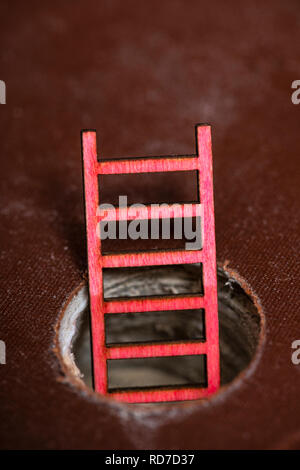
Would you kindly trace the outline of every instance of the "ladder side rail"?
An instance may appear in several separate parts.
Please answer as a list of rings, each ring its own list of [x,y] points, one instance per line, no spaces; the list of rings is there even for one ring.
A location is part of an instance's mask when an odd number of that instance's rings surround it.
[[[211,394],[219,388],[220,382],[219,347],[219,335],[218,312],[217,296],[216,259],[215,231],[214,212],[213,183],[212,160],[211,133],[211,127],[208,125],[198,125],[196,129],[197,139],[198,169],[198,182],[200,201],[202,205],[203,221],[202,233],[203,259],[203,273],[204,301],[206,328],[208,388]]]
[[[96,135],[96,131],[82,131],[82,146],[84,170],[84,181],[86,221],[88,256],[89,286],[90,307],[91,313],[92,335],[93,363],[94,386],[96,391],[105,394],[107,393],[106,351],[105,340],[104,313],[102,270],[101,241],[97,234],[97,210],[99,203],[99,198],[97,168],[97,158]]]

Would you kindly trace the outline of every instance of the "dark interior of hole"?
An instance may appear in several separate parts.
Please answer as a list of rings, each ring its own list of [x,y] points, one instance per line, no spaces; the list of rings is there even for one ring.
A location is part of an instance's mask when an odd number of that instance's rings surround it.
[[[101,186],[100,203],[107,203],[119,206],[119,195],[127,196],[127,205],[139,203],[145,204],[160,203],[198,202],[198,186],[197,170],[185,172],[188,177],[189,185],[182,185],[182,176],[181,172],[163,172],[132,174],[119,174],[117,180],[115,175],[99,175],[98,180],[99,188]],[[114,188],[114,192],[112,194],[112,188]]]
[[[146,221],[148,238],[133,240],[128,235],[128,227],[131,221],[121,221],[101,222],[102,229],[105,235],[101,236],[101,250],[102,254],[131,253],[138,252],[159,251],[168,250],[168,251],[185,249],[187,243],[193,243],[193,247],[188,249],[197,250],[202,249],[201,225],[201,221],[200,217],[185,217],[187,218],[163,219],[153,219]],[[179,231],[179,224],[181,226],[182,236],[176,240],[175,236]],[[169,223],[169,235],[167,239],[162,238],[168,229],[166,227]],[[127,234],[127,238],[120,239],[120,233]],[[154,240],[153,233],[157,234],[158,238]],[[122,223],[122,229],[119,228]]]
[[[207,387],[206,359],[205,355],[187,355],[185,356],[159,357],[151,358],[138,358],[130,359],[108,360],[107,364],[109,391],[124,390],[166,388],[175,387],[192,386]],[[135,374],[131,372],[134,368]],[[148,370],[148,374],[144,372]]]
[[[218,270],[218,295],[219,317],[220,345],[221,384],[225,384],[231,382],[241,371],[247,367],[254,355],[259,342],[261,327],[261,318],[253,301],[235,280],[227,276],[223,271]]]
[[[218,295],[220,339],[221,384],[224,385],[230,382],[243,370],[248,366],[255,353],[260,337],[260,316],[252,300],[234,279],[229,278],[224,271],[218,269]],[[89,314],[86,310],[82,317],[81,325],[79,327],[79,333],[73,344],[73,351],[75,356],[75,360],[78,367],[83,375],[83,379],[87,385],[92,386],[91,359],[90,343]],[[131,325],[130,318],[122,324],[123,332],[119,331],[120,325],[116,323],[113,330],[112,334],[117,336],[121,334],[123,340],[130,338]],[[120,363],[118,373],[126,375],[130,379],[134,379],[137,373],[133,367],[127,368],[122,367]],[[170,329],[168,334],[173,335],[175,330],[177,335],[186,328],[186,323],[182,329],[176,322],[171,322]],[[177,368],[170,370],[161,369],[161,365],[159,365],[159,369],[162,374],[168,374],[168,377],[174,373],[176,377],[180,372]],[[144,375],[156,373],[150,368],[144,368]],[[156,328],[158,332],[164,323],[156,322]],[[121,286],[116,283],[112,285],[116,290],[120,290]],[[201,320],[197,326],[201,329]],[[188,280],[188,276],[183,278]],[[111,386],[115,386],[112,382]]]
[[[105,315],[105,326],[106,346],[115,345],[141,343],[173,342],[187,340],[191,341],[195,340],[200,341],[205,341],[204,312],[202,309],[192,309],[188,310],[147,312]]]
[[[120,268],[104,268],[103,272],[104,300],[116,299],[141,298],[147,297],[151,298],[159,296],[190,295],[196,294],[203,295],[202,268],[202,263],[190,265],[174,265]],[[107,287],[112,279],[117,286],[126,280],[126,283],[135,287],[131,290],[126,290],[126,294],[118,289],[108,291]],[[169,281],[175,277],[182,281],[175,284]],[[189,282],[182,282],[183,278]],[[152,288],[155,284],[155,289]]]

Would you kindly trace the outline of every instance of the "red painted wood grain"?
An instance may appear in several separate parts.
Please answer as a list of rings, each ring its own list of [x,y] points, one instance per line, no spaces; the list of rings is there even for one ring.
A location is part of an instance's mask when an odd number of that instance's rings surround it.
[[[193,341],[181,343],[177,342],[166,344],[154,344],[111,347],[107,348],[107,358],[110,359],[139,358],[159,357],[178,356],[207,354],[207,343]]]
[[[90,304],[92,323],[93,357],[95,390],[108,395],[106,361],[109,359],[178,356],[178,355],[205,354],[207,361],[207,387],[162,388],[158,390],[139,390],[112,392],[109,395],[123,402],[152,402],[191,400],[208,397],[218,389],[220,382],[216,262],[212,167],[211,130],[209,125],[198,125],[197,130],[197,156],[142,158],[97,162],[96,131],[82,131],[82,137],[88,254]],[[202,203],[180,204],[161,207],[144,206],[138,213],[127,208],[99,210],[98,174],[115,174],[170,171],[186,171],[198,169],[199,189],[199,199]],[[193,217],[201,216],[203,249],[195,251],[172,251],[110,255],[101,255],[101,241],[98,237],[97,227],[100,220],[126,220],[174,217]],[[194,309],[201,308],[205,309],[206,342],[185,341],[162,344],[127,345],[114,347],[105,347],[104,314]],[[204,296],[195,295],[137,299],[104,301],[102,268],[109,268],[197,263],[203,262],[203,274]]]
[[[177,251],[154,252],[142,253],[121,254],[115,255],[103,255],[102,260],[102,266],[106,268],[121,267],[128,267],[147,266],[168,265],[179,264],[200,263],[202,260],[202,250],[188,251],[181,250]]]
[[[111,392],[110,396],[120,401],[130,403],[139,403],[170,402],[174,401],[195,400],[206,398],[213,394],[217,389],[211,385],[206,388],[195,387],[169,388],[163,388],[159,390],[149,390],[129,391],[125,391]]]
[[[199,295],[191,296],[181,296],[177,295],[171,298],[151,298],[128,300],[116,300],[104,302],[103,308],[105,313],[109,314],[118,313],[150,312],[151,311],[179,310],[204,308],[204,297],[200,297]]]
[[[102,270],[101,241],[98,237],[96,232],[97,224],[96,214],[99,201],[97,179],[97,162],[96,135],[96,131],[86,131],[82,133],[82,143],[84,175],[85,206],[88,253],[89,289],[92,331],[93,359],[94,385],[96,390],[101,393],[107,394],[106,354],[104,320],[103,314],[104,310]]]
[[[206,322],[207,360],[208,387],[215,391],[220,385],[219,340],[218,308],[217,297],[217,277],[215,235],[213,187],[212,153],[211,134],[211,127],[207,125],[197,125],[197,132],[198,174],[200,193],[200,198],[203,207],[202,228],[203,260],[204,305]]]
[[[99,220],[111,221],[126,220],[140,220],[153,219],[172,218],[195,217],[202,217],[202,205],[198,203],[189,203],[181,204],[156,205],[149,206],[141,205],[140,207],[122,208],[117,207],[105,208],[98,207],[97,212],[97,216]]]
[[[99,174],[117,174],[155,172],[178,171],[189,171],[198,169],[198,159],[194,156],[180,156],[176,157],[148,158],[118,160],[98,162],[98,166],[97,170]]]

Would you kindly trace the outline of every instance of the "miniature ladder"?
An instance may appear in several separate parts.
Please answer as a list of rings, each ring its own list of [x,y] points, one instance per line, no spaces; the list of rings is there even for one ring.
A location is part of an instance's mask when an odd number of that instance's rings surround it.
[[[92,324],[94,383],[96,391],[126,402],[152,402],[192,400],[208,397],[218,389],[220,380],[216,264],[212,168],[211,137],[210,125],[197,125],[197,154],[183,157],[161,157],[97,161],[96,132],[92,130],[83,130],[82,135],[88,256],[90,304]],[[102,255],[98,228],[99,216],[97,209],[99,205],[98,175],[178,171],[189,171],[198,169],[199,204],[183,204],[189,207],[191,216],[198,214],[201,207],[202,239],[202,249],[197,251],[172,251],[130,254]],[[203,283],[204,295],[174,296],[167,298],[154,298],[104,301],[102,269],[110,267],[126,267],[183,264],[202,263]],[[181,310],[186,309],[204,309],[206,337],[204,341],[186,341],[150,344],[112,346],[106,347],[104,315],[118,313]],[[108,392],[107,375],[107,360],[119,359],[163,357],[164,356],[206,355],[207,387],[200,387],[195,385],[173,388],[167,387]],[[113,212],[111,220],[128,220],[127,207]],[[177,215],[167,210],[160,217],[176,217]],[[147,207],[145,218],[151,218]]]

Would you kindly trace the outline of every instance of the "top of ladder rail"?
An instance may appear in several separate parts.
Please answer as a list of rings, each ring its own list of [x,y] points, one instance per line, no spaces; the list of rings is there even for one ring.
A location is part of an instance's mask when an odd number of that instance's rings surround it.
[[[176,156],[146,157],[128,158],[109,160],[98,160],[96,164],[97,173],[103,175],[144,173],[151,172],[185,171],[199,170],[199,157],[196,155],[178,155]]]
[[[172,159],[189,159],[196,158],[199,156],[196,154],[171,154],[169,155],[149,155],[135,156],[131,156],[112,158],[100,158],[102,159],[97,161],[100,162],[105,162],[103,163],[111,162],[126,161],[145,160],[149,160]]]

